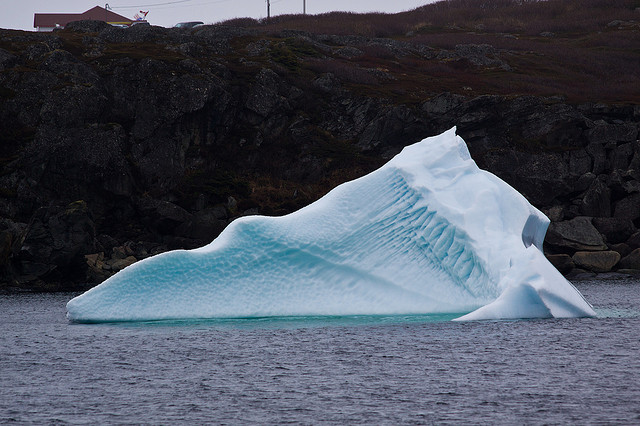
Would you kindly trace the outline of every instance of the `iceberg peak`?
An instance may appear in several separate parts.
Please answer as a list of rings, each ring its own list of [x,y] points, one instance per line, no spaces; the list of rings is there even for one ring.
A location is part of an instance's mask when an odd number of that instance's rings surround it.
[[[248,216],[235,220],[211,243],[198,249],[167,252],[133,264],[97,286],[67,303],[68,317],[74,321],[96,322],[194,318],[326,315],[460,313],[463,319],[483,319],[594,316],[594,311],[585,299],[544,257],[541,246],[550,221],[514,189],[494,175],[479,169],[472,159],[465,143],[453,129],[409,146],[381,168],[359,179],[340,185],[317,202],[283,217]]]

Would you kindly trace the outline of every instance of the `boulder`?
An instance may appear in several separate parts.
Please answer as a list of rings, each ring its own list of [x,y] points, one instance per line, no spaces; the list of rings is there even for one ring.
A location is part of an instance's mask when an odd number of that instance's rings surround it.
[[[570,272],[574,269],[575,265],[570,255],[564,254],[553,254],[551,255],[545,255],[549,261],[558,271],[564,275],[568,274]]]
[[[173,235],[177,228],[182,224],[192,219],[193,215],[181,207],[168,201],[164,201],[146,197],[143,197],[137,200],[136,205],[145,223],[153,230],[162,235]]]
[[[609,153],[609,162],[611,166],[612,170],[627,170],[630,164],[634,151],[634,144],[631,142],[619,145]]]
[[[622,243],[628,240],[637,230],[633,223],[630,219],[610,217],[597,217],[592,219],[592,223],[597,230],[605,237],[607,243],[612,244]]]
[[[176,235],[198,240],[205,244],[210,242],[221,233],[228,223],[227,212],[224,207],[219,205],[215,207],[206,209],[196,213],[192,219],[181,224],[176,230]],[[237,209],[237,203],[235,208]]]
[[[634,193],[623,199],[619,201],[615,204],[614,217],[619,218],[624,218],[634,220],[640,218],[640,193]]]
[[[566,221],[551,223],[546,236],[545,242],[550,245],[562,249],[568,249],[582,251],[601,251],[607,249],[601,235],[592,224],[592,218],[582,216]]]
[[[108,263],[113,271],[116,272],[121,270],[137,262],[136,258],[132,256],[129,256],[123,259],[116,259]]]
[[[640,248],[637,248],[630,253],[626,256],[621,259],[619,263],[619,267],[625,269],[631,269],[640,270]]]
[[[638,248],[640,248],[640,231],[635,233],[626,241],[626,243],[632,250]]]
[[[153,244],[151,245],[139,241],[139,242],[128,241],[123,245],[125,256],[132,256],[138,259],[143,259],[149,256],[149,254],[153,249]]]
[[[582,149],[570,151],[569,156],[569,170],[572,175],[580,176],[591,172],[592,168],[592,159],[587,152],[583,148]]]
[[[595,272],[609,272],[620,260],[620,254],[614,251],[602,251],[598,252],[582,251],[578,251],[571,257],[576,266]]]
[[[621,256],[622,257],[624,257],[629,254],[632,250],[627,244],[623,243],[618,243],[620,244],[612,244],[608,246],[610,250],[618,252]]]
[[[88,269],[86,278],[88,283],[99,283],[107,279],[112,274],[105,266],[105,260],[103,251],[102,252],[85,255],[86,260]]]
[[[559,222],[563,220],[564,218],[564,207],[560,205],[556,205],[558,206],[553,206],[547,209],[543,210],[544,214],[549,218],[551,222]]]
[[[126,248],[123,246],[115,246],[117,247],[113,247],[111,254],[111,259],[118,260],[126,258],[128,255]]]
[[[579,177],[575,182],[573,189],[576,192],[583,192],[590,188],[594,182],[597,178],[597,176],[591,172],[587,172]]]

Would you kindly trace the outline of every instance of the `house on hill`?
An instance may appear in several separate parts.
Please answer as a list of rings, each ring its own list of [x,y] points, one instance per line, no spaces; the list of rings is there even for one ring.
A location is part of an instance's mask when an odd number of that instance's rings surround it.
[[[130,19],[99,6],[97,6],[82,13],[78,14],[50,13],[34,13],[34,28],[39,32],[43,32],[52,31],[57,28],[62,29],[70,22],[82,20],[97,20],[106,22],[113,25],[123,25],[130,26],[134,20]]]

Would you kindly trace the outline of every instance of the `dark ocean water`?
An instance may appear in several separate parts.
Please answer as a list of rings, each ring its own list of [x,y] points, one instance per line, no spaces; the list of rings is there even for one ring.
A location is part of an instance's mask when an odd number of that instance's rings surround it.
[[[65,304],[74,294],[0,295],[0,424],[169,424],[173,423],[272,424],[290,423],[371,424],[484,424],[640,424],[640,281],[617,281],[576,282],[600,316],[592,319],[450,322],[446,316],[310,318],[106,324],[95,325],[69,324],[65,317]]]

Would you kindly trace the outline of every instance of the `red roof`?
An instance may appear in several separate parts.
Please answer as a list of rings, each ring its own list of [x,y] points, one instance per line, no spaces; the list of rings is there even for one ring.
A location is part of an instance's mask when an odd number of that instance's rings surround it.
[[[57,24],[62,27],[66,26],[69,22],[83,20],[96,20],[108,22],[123,22],[130,23],[132,20],[123,16],[107,10],[99,6],[97,6],[80,14],[67,14],[55,13],[51,14],[47,13],[38,13],[34,14],[34,27],[56,27]]]

